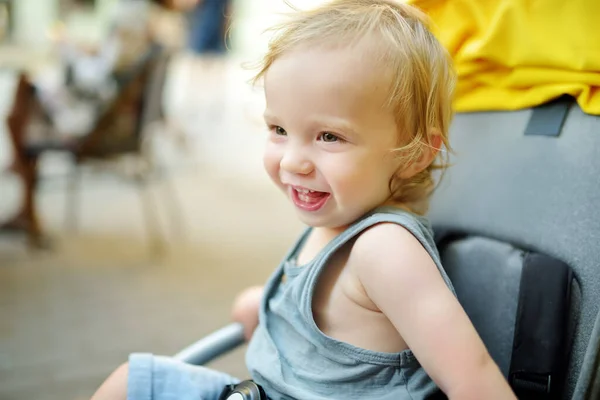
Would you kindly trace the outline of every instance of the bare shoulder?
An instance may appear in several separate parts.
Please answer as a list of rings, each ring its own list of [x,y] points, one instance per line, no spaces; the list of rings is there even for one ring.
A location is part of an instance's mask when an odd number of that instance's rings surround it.
[[[385,222],[374,225],[358,236],[352,248],[351,255],[358,260],[366,259],[371,262],[379,260],[384,261],[389,260],[391,257],[395,259],[404,259],[419,256],[423,256],[430,257],[426,250],[415,236],[408,229],[398,224],[389,222]]]
[[[409,230],[398,224],[385,222],[375,225],[364,232],[357,238],[351,250],[349,262],[361,281],[365,280],[376,286],[384,286],[392,282],[396,285],[401,282],[413,284],[439,275],[438,269],[430,255],[420,242]]]

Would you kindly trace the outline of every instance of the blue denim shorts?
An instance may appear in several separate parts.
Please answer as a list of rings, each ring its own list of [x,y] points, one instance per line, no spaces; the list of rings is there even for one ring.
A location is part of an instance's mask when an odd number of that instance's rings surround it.
[[[235,384],[240,381],[228,375],[208,368],[186,364],[175,360],[171,358],[142,353],[129,355],[129,369],[127,395],[127,400],[217,400],[226,385]]]

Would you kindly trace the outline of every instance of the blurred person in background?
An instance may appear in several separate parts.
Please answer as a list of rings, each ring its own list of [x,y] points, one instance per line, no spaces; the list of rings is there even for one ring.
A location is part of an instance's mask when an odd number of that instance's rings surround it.
[[[190,27],[188,41],[188,47],[194,53],[200,55],[221,55],[225,53],[228,47],[227,34],[230,24],[231,0],[172,0],[172,3],[175,8],[188,13],[190,23]]]
[[[229,34],[232,9],[232,0],[172,0],[175,8],[185,13],[188,21],[187,48],[190,57],[186,58],[185,87],[202,88],[201,93],[211,93],[207,114],[211,117],[222,115],[225,105],[221,98],[213,96],[225,92],[224,86],[226,79],[227,55],[229,48]],[[197,109],[205,109],[202,99],[194,97],[203,95],[197,91],[190,90],[184,96],[184,103],[191,106],[189,113],[193,116],[197,116]]]
[[[57,134],[65,136],[84,135],[89,132],[95,122],[98,112],[116,96],[120,76],[135,64],[149,49],[154,42],[161,42],[160,37],[156,32],[157,21],[168,8],[171,3],[167,0],[120,0],[116,5],[111,16],[109,32],[97,45],[93,46],[79,43],[67,35],[64,26],[58,24],[52,33],[65,72],[63,79],[48,85],[36,84],[38,95],[49,120]]]

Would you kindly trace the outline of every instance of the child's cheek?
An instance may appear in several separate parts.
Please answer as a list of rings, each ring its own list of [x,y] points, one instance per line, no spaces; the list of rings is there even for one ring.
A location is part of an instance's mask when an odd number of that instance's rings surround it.
[[[280,155],[276,145],[272,143],[267,143],[263,157],[263,165],[267,173],[272,180],[279,186],[281,186],[281,182],[279,174],[281,159],[281,155]]]

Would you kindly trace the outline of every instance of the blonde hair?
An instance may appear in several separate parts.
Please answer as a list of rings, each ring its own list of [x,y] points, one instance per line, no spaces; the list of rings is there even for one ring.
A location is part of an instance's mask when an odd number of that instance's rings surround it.
[[[387,105],[394,113],[399,132],[399,147],[392,151],[403,161],[390,182],[391,200],[405,206],[415,213],[423,214],[427,211],[429,198],[435,186],[433,170],[447,168],[449,146],[448,131],[452,116],[451,102],[454,85],[454,76],[449,55],[429,30],[427,17],[416,8],[393,0],[334,0],[314,9],[304,10],[295,9],[286,21],[269,29],[275,33],[259,66],[259,71],[254,78],[255,83],[263,77],[275,60],[294,47],[302,45],[331,42],[343,45],[356,42],[369,35],[379,39],[376,43],[380,63],[391,72],[391,83]],[[426,147],[431,147],[433,135],[440,135],[445,150],[439,151],[434,162],[410,178],[404,179],[399,176],[400,172],[420,157]]]

